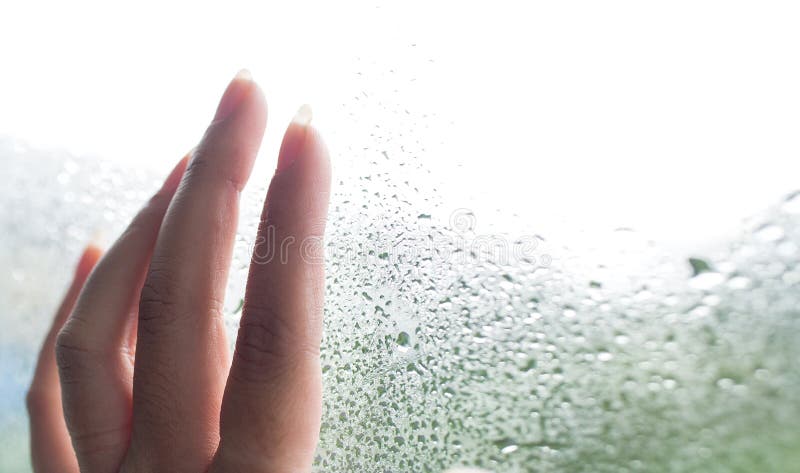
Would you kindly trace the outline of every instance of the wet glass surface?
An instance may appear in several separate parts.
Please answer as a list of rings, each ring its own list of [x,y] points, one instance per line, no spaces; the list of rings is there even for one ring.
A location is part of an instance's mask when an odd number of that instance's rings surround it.
[[[508,3],[491,10],[469,5],[454,18],[452,8],[344,6],[354,32],[348,36],[324,22],[314,23],[330,40],[318,49],[304,39],[293,46],[306,63],[286,53],[252,67],[273,104],[265,148],[245,193],[225,311],[232,341],[261,206],[274,160],[276,139],[306,89],[314,102],[316,122],[329,141],[335,169],[327,237],[327,294],[323,358],[325,409],[315,472],[437,472],[453,466],[474,466],[497,472],[792,472],[800,462],[800,205],[796,134],[800,105],[798,69],[782,59],[795,52],[793,15],[732,8],[717,22],[719,11],[680,6],[668,11],[634,11],[635,23],[612,7],[570,12],[556,7],[528,12]],[[184,149],[155,130],[172,126],[180,139],[198,139],[203,131],[199,112],[160,119],[130,106],[142,137],[115,156],[110,146],[79,154],[12,136],[0,137],[0,164],[5,185],[0,188],[0,298],[3,302],[0,340],[0,471],[28,471],[24,396],[39,344],[83,245],[90,240],[112,241]],[[326,82],[290,73],[315,71],[308,63],[325,65]],[[279,41],[279,34],[265,31],[259,44]]]
[[[800,413],[799,291],[800,196],[790,196],[750,221],[750,227],[710,252],[679,259],[628,229],[610,230],[601,253],[556,246],[539,234],[481,234],[477,215],[458,208],[445,221],[436,217],[438,205],[424,192],[391,178],[380,152],[366,174],[343,177],[333,201],[328,238],[328,293],[323,358],[326,406],[317,471],[437,471],[459,463],[500,471],[679,471],[788,471],[796,464]],[[11,185],[5,188],[3,225],[3,258],[6,328],[0,335],[4,384],[2,419],[5,456],[25,447],[22,401],[38,342],[82,244],[99,228],[118,230],[157,182],[153,176],[65,156],[44,155],[3,143]],[[244,212],[227,303],[229,327],[233,336],[264,185],[252,186],[243,199]],[[33,159],[39,164],[33,174],[28,165]],[[25,189],[40,188],[34,199]]]

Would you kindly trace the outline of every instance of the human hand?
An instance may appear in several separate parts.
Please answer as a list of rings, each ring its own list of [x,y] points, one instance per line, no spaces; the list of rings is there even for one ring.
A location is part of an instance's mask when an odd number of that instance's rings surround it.
[[[250,174],[263,135],[267,112],[263,94],[247,73],[240,73],[229,85],[199,146],[179,162],[162,186],[105,254],[93,246],[86,248],[42,349],[28,396],[33,466],[36,472],[226,472],[308,472],[318,439],[321,411],[321,375],[319,359],[325,272],[318,254],[326,220],[330,180],[329,157],[319,134],[310,124],[310,109],[303,107],[285,133],[259,227],[256,251],[250,269],[236,349],[231,362],[223,323],[222,306],[236,229],[239,195]],[[280,259],[262,256],[276,247],[281,247]]]

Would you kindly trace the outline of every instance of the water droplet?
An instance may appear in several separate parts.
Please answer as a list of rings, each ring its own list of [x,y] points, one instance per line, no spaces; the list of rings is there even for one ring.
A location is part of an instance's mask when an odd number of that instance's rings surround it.
[[[628,336],[624,335],[619,335],[615,336],[615,343],[618,345],[622,346],[628,344],[629,340],[630,340]]]
[[[516,445],[509,445],[501,449],[501,453],[504,454],[509,454],[514,452],[518,450],[520,446]]]
[[[693,272],[693,276],[696,276],[702,273],[706,272],[711,271],[711,267],[709,263],[702,259],[693,257],[688,259],[688,261],[691,267]]]
[[[406,331],[405,333],[404,331],[399,333],[397,337],[396,342],[399,347],[405,348],[407,349],[410,345],[410,336]]]
[[[800,191],[797,191],[786,198],[782,207],[783,211],[790,214],[800,214]]]

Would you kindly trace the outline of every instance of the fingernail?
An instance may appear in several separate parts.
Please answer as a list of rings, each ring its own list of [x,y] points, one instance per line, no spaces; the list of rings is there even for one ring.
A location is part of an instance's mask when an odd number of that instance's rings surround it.
[[[292,120],[292,122],[302,126],[306,126],[309,125],[313,117],[312,108],[307,104],[303,104],[298,110]]]
[[[252,75],[247,69],[240,70],[229,84],[220,101],[213,121],[218,121],[223,120],[229,116],[239,105],[250,90],[252,82]]]
[[[295,160],[302,150],[308,129],[313,116],[311,108],[308,104],[304,104],[297,111],[285,133],[279,154],[276,172],[281,172],[293,164]]]

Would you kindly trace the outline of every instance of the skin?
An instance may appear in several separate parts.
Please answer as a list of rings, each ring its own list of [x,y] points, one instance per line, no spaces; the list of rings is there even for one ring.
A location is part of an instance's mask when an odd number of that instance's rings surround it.
[[[236,229],[239,195],[248,179],[266,126],[267,110],[263,93],[245,71],[231,81],[200,144],[177,164],[160,189],[139,212],[124,233],[105,253],[93,245],[86,248],[76,269],[74,278],[45,340],[27,398],[29,412],[33,468],[38,472],[309,472],[318,438],[321,413],[321,374],[319,358],[325,271],[320,256],[330,188],[330,162],[324,143],[304,112],[287,128],[266,200],[250,270],[235,352],[230,360],[222,316],[222,306]],[[288,242],[279,257],[269,258],[269,246]]]

